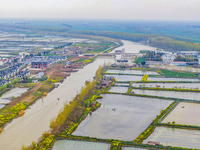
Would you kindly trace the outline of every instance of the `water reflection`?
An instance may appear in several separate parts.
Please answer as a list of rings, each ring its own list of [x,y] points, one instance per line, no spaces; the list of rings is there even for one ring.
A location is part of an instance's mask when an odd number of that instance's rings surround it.
[[[59,87],[55,89],[51,92],[44,98],[42,103],[42,99],[38,100],[35,104],[25,111],[25,114],[21,117],[13,120],[12,123],[8,124],[0,135],[0,145],[1,149],[11,150],[16,149],[14,150],[21,149],[22,144],[29,145],[33,140],[37,141],[37,140],[44,132],[45,131],[49,129],[49,123],[52,118],[56,117],[58,113],[63,106],[63,103],[71,101],[76,95],[83,85],[85,85],[85,80],[92,80],[95,74],[97,68],[105,62],[114,62],[114,58],[108,58],[102,57],[104,58],[98,58],[97,60],[81,69],[77,72],[71,74]],[[60,99],[58,103],[54,103],[59,97]]]
[[[177,125],[178,124],[191,125],[200,126],[200,120],[198,119],[200,116],[200,104],[195,103],[181,102],[180,102],[173,111],[168,114],[166,118],[161,122],[166,123],[175,121]]]
[[[67,140],[57,140],[54,144],[52,148],[52,150],[108,150],[110,149],[110,145],[106,143],[96,142],[83,141]]]
[[[189,148],[195,148],[199,149],[200,147],[199,143],[200,139],[200,131],[192,130],[181,129],[171,128],[160,127],[156,127],[156,128],[152,134],[147,139],[143,141],[143,143],[147,143],[149,141],[153,141],[160,142],[160,144],[168,146],[184,147]]]
[[[200,93],[194,92],[184,92],[168,91],[152,90],[147,90],[137,89],[133,89],[133,91],[137,94],[151,95],[156,96],[168,97],[177,98],[183,99],[196,100],[200,100]]]
[[[106,139],[111,139],[128,140],[130,141],[135,139],[151,122],[160,112],[160,110],[165,109],[172,101],[158,99],[152,98],[146,98],[130,96],[125,95],[113,94],[102,94],[103,97],[104,98],[98,101],[102,104],[100,108],[93,112],[91,116],[89,114],[86,118],[78,127],[72,135],[77,135],[94,137]]]

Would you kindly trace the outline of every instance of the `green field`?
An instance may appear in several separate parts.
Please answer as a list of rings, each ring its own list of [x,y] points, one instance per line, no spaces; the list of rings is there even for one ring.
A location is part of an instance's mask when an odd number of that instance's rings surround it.
[[[191,78],[198,77],[198,75],[190,73],[184,73],[173,71],[171,71],[162,69],[160,70],[165,76],[178,77],[186,77]]]

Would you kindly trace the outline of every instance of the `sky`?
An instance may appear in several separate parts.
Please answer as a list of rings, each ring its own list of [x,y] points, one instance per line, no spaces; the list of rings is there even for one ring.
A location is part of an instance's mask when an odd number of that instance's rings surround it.
[[[43,18],[76,19],[125,19],[132,20],[136,19],[143,20],[191,20],[200,21],[200,0],[0,0],[0,18]]]

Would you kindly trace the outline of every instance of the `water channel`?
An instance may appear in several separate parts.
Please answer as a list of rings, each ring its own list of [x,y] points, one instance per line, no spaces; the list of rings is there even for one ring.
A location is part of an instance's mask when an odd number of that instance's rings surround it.
[[[49,121],[54,117],[56,117],[59,111],[63,107],[63,103],[71,101],[75,97],[77,93],[85,83],[85,80],[92,80],[98,66],[105,63],[109,61],[114,62],[114,58],[98,58],[98,59],[77,72],[71,74],[59,87],[55,89],[51,92],[44,98],[39,100],[33,105],[29,107],[31,109],[27,109],[22,117],[15,119],[9,124],[6,126],[0,135],[0,148],[4,150],[19,150],[24,143],[25,146],[30,145],[31,141],[36,141],[45,131],[49,130]],[[131,53],[138,53],[140,50],[147,49],[148,46],[128,41],[123,40],[124,46],[116,49],[126,48],[125,53],[133,52]],[[149,125],[150,120],[148,121],[149,118],[145,118]],[[133,140],[140,132],[132,138],[129,138]],[[158,114],[159,110],[157,111],[153,118]],[[58,103],[57,98],[61,98]],[[149,49],[153,49],[150,46]],[[141,75],[140,78],[141,80]]]
[[[27,145],[29,145],[33,140],[36,141],[42,134],[43,133],[49,129],[49,121],[54,117],[56,117],[59,111],[63,106],[63,103],[71,101],[76,95],[78,91],[80,91],[81,87],[85,85],[85,80],[92,80],[99,65],[105,64],[103,63],[106,62],[114,62],[114,58],[98,58],[97,60],[81,69],[77,72],[71,74],[59,87],[55,89],[51,92],[44,98],[39,100],[33,105],[28,109],[26,110],[24,115],[21,117],[13,120],[12,123],[8,124],[0,135],[0,145],[1,149],[12,150],[16,150],[21,149],[22,144]],[[59,102],[57,99],[60,98]]]
[[[110,52],[110,53],[114,53],[114,50],[122,50],[123,48],[125,49],[125,53],[139,53],[140,50],[154,50],[158,49],[155,47],[153,47],[139,43],[129,41],[125,40],[120,40],[125,44],[122,46],[117,48]]]

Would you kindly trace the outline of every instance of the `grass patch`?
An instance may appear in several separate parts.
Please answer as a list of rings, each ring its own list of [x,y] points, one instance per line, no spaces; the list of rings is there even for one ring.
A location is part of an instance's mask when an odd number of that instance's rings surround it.
[[[196,77],[194,78],[198,77],[198,75],[190,73],[185,73],[173,71],[161,69],[160,70],[165,76],[176,77],[182,77],[193,78]]]

